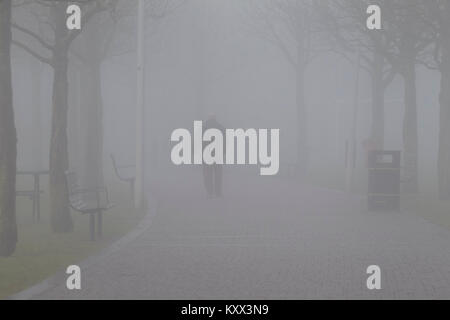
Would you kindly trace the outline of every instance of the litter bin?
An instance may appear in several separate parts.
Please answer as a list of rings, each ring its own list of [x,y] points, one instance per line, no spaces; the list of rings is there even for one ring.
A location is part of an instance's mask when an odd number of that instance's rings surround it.
[[[380,210],[384,211],[399,210],[400,206],[400,165],[401,151],[393,151],[371,150],[368,154],[368,210],[373,211]]]

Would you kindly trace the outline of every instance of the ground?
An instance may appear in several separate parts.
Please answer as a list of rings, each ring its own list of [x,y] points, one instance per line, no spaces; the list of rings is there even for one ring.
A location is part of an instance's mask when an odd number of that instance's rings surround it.
[[[143,215],[133,209],[127,184],[121,184],[115,180],[109,184],[110,195],[117,205],[106,213],[103,226],[104,236],[101,240],[95,242],[89,241],[89,217],[76,212],[72,212],[75,227],[72,233],[53,233],[50,228],[47,178],[43,180],[41,187],[44,191],[41,198],[41,219],[38,223],[32,221],[32,201],[22,197],[17,198],[17,209],[19,240],[16,250],[11,257],[0,257],[0,300],[27,288],[66,268],[70,264],[75,263],[99,252],[113,242],[126,234],[136,226]],[[25,190],[31,186],[33,181],[21,178],[18,182],[18,190]]]
[[[34,297],[40,299],[132,299],[322,299],[367,299],[409,298],[442,299],[450,298],[450,232],[446,229],[430,223],[409,211],[395,212],[366,212],[364,198],[329,189],[313,187],[275,178],[267,178],[229,174],[226,178],[224,198],[208,200],[201,188],[200,171],[187,173],[185,178],[164,179],[151,192],[157,196],[157,206],[150,224],[140,235],[108,255],[104,255],[82,270],[82,290],[68,291],[64,282]],[[366,268],[373,263],[381,267],[381,290],[368,290],[366,286]]]

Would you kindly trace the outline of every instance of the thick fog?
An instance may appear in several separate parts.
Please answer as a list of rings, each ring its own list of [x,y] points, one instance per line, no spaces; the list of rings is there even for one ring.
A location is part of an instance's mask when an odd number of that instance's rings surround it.
[[[149,21],[146,34],[145,111],[147,166],[153,157],[156,165],[174,174],[180,168],[173,168],[170,159],[170,133],[177,128],[192,128],[194,120],[201,120],[213,113],[229,128],[279,128],[281,133],[280,159],[282,163],[295,164],[297,155],[296,136],[295,72],[278,47],[258,36],[261,31],[252,26],[251,2],[245,1],[211,1],[207,3],[191,1],[182,5],[165,17]],[[350,136],[355,90],[355,66],[338,53],[324,51],[316,56],[307,67],[305,74],[305,100],[308,122],[308,145],[310,170],[342,175],[345,164],[344,146]],[[132,15],[117,23],[127,30],[117,31],[101,66],[102,78],[104,157],[105,165],[109,167],[109,154],[114,153],[122,162],[134,163],[136,86],[135,32]],[[19,146],[18,165],[24,168],[47,168],[51,112],[51,70],[17,48],[13,48],[15,106]],[[439,75],[418,65],[417,86],[419,146],[421,179],[434,180],[436,176],[438,129],[439,109],[438,97],[439,87]],[[397,75],[385,92],[385,149],[402,150],[403,99],[403,84]],[[71,56],[69,85],[70,89],[69,143],[77,154],[83,128],[83,120],[79,119],[80,63],[75,56]],[[361,70],[358,103],[357,140],[359,144],[370,135],[370,108],[371,98],[370,81],[365,70]],[[363,176],[365,161],[361,144],[357,161]],[[79,167],[76,154],[70,157],[72,166]],[[86,26],[86,33],[95,27]]]
[[[42,293],[43,298],[350,298],[411,297],[442,297],[450,292],[449,278],[440,278],[450,258],[448,218],[425,217],[436,207],[448,209],[449,186],[448,151],[448,98],[445,93],[446,52],[438,42],[449,44],[416,18],[416,13],[437,24],[433,5],[417,0],[409,10],[404,1],[371,1],[381,6],[381,30],[368,30],[366,25],[368,1],[240,0],[144,0],[144,31],[139,39],[138,1],[105,1],[104,8],[94,2],[82,6],[82,30],[58,32],[67,17],[64,1],[44,5],[13,0],[11,58],[14,118],[17,135],[17,171],[48,172],[41,176],[43,207],[39,224],[46,226],[46,234],[82,230],[87,242],[89,218],[80,217],[73,203],[67,172],[75,172],[80,189],[108,187],[111,203],[119,203],[115,210],[129,210],[134,206],[145,216],[135,224],[146,230],[98,265],[112,265],[103,272],[87,266],[89,282],[80,292],[68,292],[62,284]],[[268,129],[268,151],[278,154],[279,170],[273,175],[261,175],[261,155],[255,164],[249,164],[251,144],[247,138],[245,164],[175,164],[172,151],[182,141],[171,139],[175,129],[187,129],[192,136],[188,146],[195,148],[194,121],[203,121],[203,132],[215,124],[224,129]],[[388,186],[371,192],[369,156],[371,151],[400,151],[399,184],[401,193],[391,192]],[[368,265],[380,265],[385,292],[365,289]],[[367,202],[371,195],[399,199],[399,207],[373,211]],[[18,243],[25,237],[20,226],[30,224],[29,205],[17,205]],[[430,280],[443,284],[431,294],[420,275],[431,269]],[[32,181],[18,175],[16,189],[32,187]],[[279,128],[279,151],[270,141],[270,133]],[[139,280],[123,280],[119,274],[131,269]],[[390,281],[400,277],[405,263],[413,279]],[[103,211],[104,236],[108,234],[108,208]],[[139,88],[143,89],[143,119],[139,115]],[[138,41],[142,41],[143,69],[139,69]],[[61,50],[66,52],[66,76],[56,76],[65,64]],[[7,278],[10,271],[0,262],[1,277]],[[139,140],[143,147],[143,165],[139,166]],[[320,282],[321,278],[334,279],[333,285]],[[436,2],[449,13],[448,3]],[[411,41],[416,41],[411,50],[405,49]],[[144,198],[143,208],[138,199],[141,192]],[[144,177],[142,186],[134,177]],[[105,246],[118,239],[111,236]],[[67,115],[62,111],[67,100]],[[429,269],[422,262],[431,261]]]

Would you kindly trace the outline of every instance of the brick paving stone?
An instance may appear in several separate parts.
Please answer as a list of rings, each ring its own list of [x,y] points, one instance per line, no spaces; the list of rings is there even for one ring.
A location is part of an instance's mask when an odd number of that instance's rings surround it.
[[[225,196],[221,199],[206,200],[194,177],[175,184],[161,181],[153,191],[158,194],[159,206],[151,227],[138,237],[109,256],[101,258],[82,272],[82,291],[69,291],[61,284],[37,296],[40,299],[260,299],[405,299],[450,299],[450,231],[432,224],[409,212],[369,213],[364,208],[364,199],[336,191],[305,186],[282,180],[273,179],[265,185],[256,178],[229,178],[225,186]],[[382,270],[381,290],[367,290],[366,285],[366,267],[372,264],[378,264]]]

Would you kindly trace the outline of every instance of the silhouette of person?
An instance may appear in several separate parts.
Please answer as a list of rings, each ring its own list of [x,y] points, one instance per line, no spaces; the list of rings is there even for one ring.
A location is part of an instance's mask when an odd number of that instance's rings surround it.
[[[222,197],[222,176],[223,176],[221,164],[213,164],[209,165],[204,163],[202,166],[203,168],[203,173],[204,183],[207,193],[208,198],[218,197]],[[225,128],[216,120],[215,115],[211,114],[206,121],[203,122],[203,132],[209,129],[214,128],[220,130],[222,133],[225,140]],[[224,142],[224,156],[225,154],[225,141]],[[205,148],[207,144],[203,144],[203,149]]]

